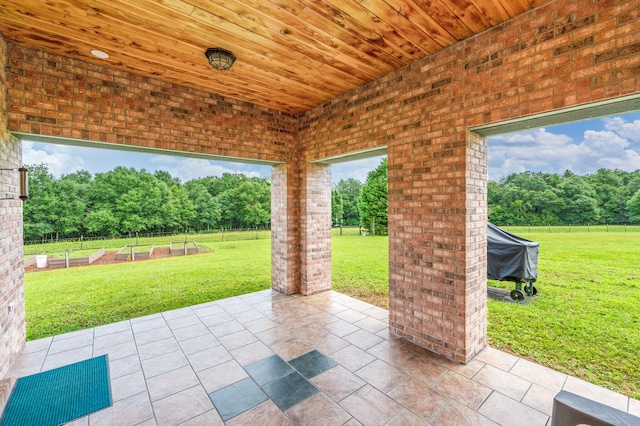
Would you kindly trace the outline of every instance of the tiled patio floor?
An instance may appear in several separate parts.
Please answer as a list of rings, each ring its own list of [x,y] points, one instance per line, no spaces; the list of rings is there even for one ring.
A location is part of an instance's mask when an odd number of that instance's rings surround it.
[[[640,402],[494,349],[488,348],[467,365],[458,365],[388,335],[388,311],[335,292],[327,292],[310,297],[296,296],[286,297],[268,290],[44,339],[29,342],[8,376],[20,377],[108,353],[113,403],[111,407],[75,421],[73,425],[220,425],[327,425],[549,425],[554,395],[563,388],[640,416]]]

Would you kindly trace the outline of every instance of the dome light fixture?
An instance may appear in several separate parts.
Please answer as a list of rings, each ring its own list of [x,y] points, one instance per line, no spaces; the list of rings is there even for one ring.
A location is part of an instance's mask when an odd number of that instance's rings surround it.
[[[104,51],[96,49],[92,49],[90,52],[93,56],[98,58],[101,59],[108,59],[109,57],[108,53],[104,52]]]
[[[208,48],[205,52],[205,56],[212,67],[219,70],[229,70],[232,66],[236,59],[235,55],[231,52],[227,50],[220,48]]]

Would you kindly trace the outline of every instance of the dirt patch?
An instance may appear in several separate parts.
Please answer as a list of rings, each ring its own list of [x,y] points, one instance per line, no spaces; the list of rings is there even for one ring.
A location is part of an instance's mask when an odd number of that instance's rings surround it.
[[[108,251],[98,259],[91,264],[87,265],[83,265],[71,266],[71,268],[84,267],[99,265],[121,263],[127,263],[131,260],[116,260],[117,251]],[[136,259],[135,262],[142,262],[150,260],[171,257],[179,257],[176,255],[171,255],[169,247],[163,247],[159,248],[155,248],[150,259]],[[62,269],[60,268],[37,268],[36,264],[25,268],[25,273],[45,271],[56,269]],[[199,247],[199,254],[210,252],[203,247]]]

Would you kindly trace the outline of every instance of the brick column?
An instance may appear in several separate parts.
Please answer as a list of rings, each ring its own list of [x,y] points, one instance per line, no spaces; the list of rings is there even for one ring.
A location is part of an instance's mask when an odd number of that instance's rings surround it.
[[[482,138],[462,133],[427,140],[424,133],[417,131],[411,134],[412,143],[389,148],[389,259],[390,331],[394,334],[449,358],[465,363],[471,360],[486,344],[486,178],[486,148]]]
[[[300,258],[299,241],[300,197],[298,169],[294,163],[273,166],[271,176],[271,219],[272,241],[271,253],[272,275],[272,289],[288,295],[300,292]]]
[[[301,168],[294,162],[273,167],[271,176],[272,194],[272,288],[285,294],[299,293],[309,295],[331,289],[331,181],[330,166],[326,165],[306,163]]]
[[[331,289],[331,170],[330,165],[307,163],[303,167],[302,173],[301,216],[301,294],[309,295]]]
[[[15,197],[11,200],[0,200],[0,378],[4,376],[15,360],[25,341],[26,332],[25,327],[24,293],[23,284],[24,269],[23,264],[22,201],[17,198],[19,190],[19,179],[17,170],[0,171],[0,198]],[[6,74],[7,54],[7,45],[0,35],[0,168],[16,169],[21,166],[21,142],[10,135],[7,126]],[[9,387],[9,381],[0,381],[0,408],[4,405]]]

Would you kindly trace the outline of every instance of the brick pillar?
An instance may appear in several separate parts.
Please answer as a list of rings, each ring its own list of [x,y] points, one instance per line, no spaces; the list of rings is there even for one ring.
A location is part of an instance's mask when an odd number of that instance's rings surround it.
[[[300,270],[299,229],[300,207],[299,172],[295,164],[290,163],[274,166],[271,173],[271,220],[272,242],[271,252],[272,274],[272,289],[288,295],[300,292]]]
[[[285,294],[299,293],[309,295],[331,289],[331,181],[330,166],[306,163],[301,168],[294,162],[273,167],[271,176],[272,194],[272,288]]]
[[[389,260],[390,332],[448,358],[467,363],[486,345],[486,181],[486,147],[482,138],[460,132],[426,141],[420,131],[411,134],[411,143],[389,148]]]
[[[331,165],[307,163],[302,168],[301,218],[301,293],[306,296],[331,289]]]
[[[22,231],[22,201],[18,199],[19,187],[19,179],[17,170],[4,171],[0,172],[0,198],[15,197],[11,200],[0,200],[0,378],[4,376],[15,360],[25,341],[26,332],[25,327],[24,292],[23,238]],[[11,136],[7,128],[6,70],[7,58],[7,45],[0,35],[0,168],[16,169],[21,166],[21,145],[20,141]],[[4,405],[7,394],[7,381],[0,381],[0,408]]]

